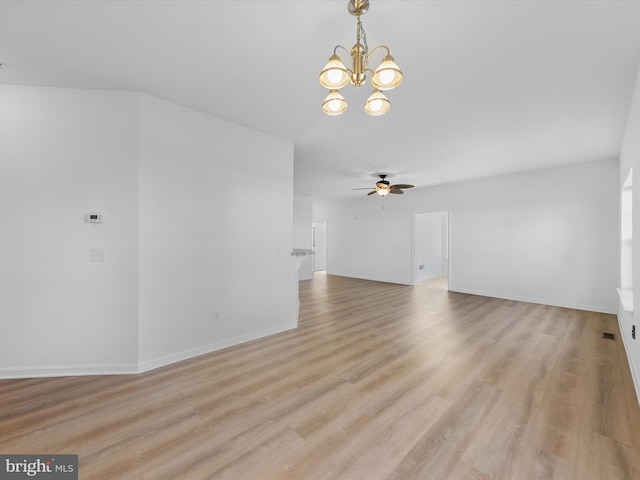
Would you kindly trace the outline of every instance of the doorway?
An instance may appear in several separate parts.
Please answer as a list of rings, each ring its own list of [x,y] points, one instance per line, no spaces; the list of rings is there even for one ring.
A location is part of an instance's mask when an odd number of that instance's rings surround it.
[[[414,257],[413,274],[414,284],[421,281],[445,277],[448,285],[449,267],[449,213],[445,212],[426,213],[414,214]]]
[[[326,271],[327,255],[327,222],[314,222],[312,226],[313,236],[313,241],[312,246],[314,253],[313,258],[313,271]]]

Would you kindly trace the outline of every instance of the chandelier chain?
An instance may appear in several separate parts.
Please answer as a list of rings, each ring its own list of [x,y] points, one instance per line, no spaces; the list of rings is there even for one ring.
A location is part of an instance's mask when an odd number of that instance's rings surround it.
[[[366,37],[366,33],[360,19],[360,15],[357,18],[357,42],[362,44],[364,48],[364,56],[366,57],[368,54],[368,46]]]

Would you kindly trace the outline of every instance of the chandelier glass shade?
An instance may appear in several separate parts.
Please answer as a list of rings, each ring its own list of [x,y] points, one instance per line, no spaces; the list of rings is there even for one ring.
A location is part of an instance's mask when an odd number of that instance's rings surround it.
[[[338,90],[331,90],[325,99],[322,108],[324,113],[328,115],[338,115],[342,113],[346,110],[348,106],[346,101],[343,97]]]
[[[329,89],[339,89],[347,85],[350,80],[348,72],[346,68],[337,54],[333,54],[330,58],[329,61],[320,74],[319,80],[322,86]]]
[[[371,80],[371,84],[378,90],[390,90],[400,85],[403,79],[402,72],[394,61],[394,59],[391,55],[387,54],[376,70]]]
[[[390,53],[389,48],[384,44],[369,51],[364,30],[360,18],[368,9],[370,0],[350,0],[348,7],[350,13],[357,17],[357,40],[355,45],[348,51],[340,45],[335,46],[333,53],[319,75],[319,83],[331,91],[325,99],[322,108],[324,113],[330,115],[337,115],[347,110],[347,102],[338,90],[350,83],[355,87],[361,87],[366,81],[368,72],[371,76],[371,84],[373,88],[373,92],[367,100],[364,109],[367,114],[374,116],[382,115],[391,109],[389,99],[381,92],[393,89],[402,83],[403,75]],[[375,70],[371,70],[368,66],[373,54],[382,49],[386,49],[386,54],[380,64]],[[352,61],[351,68],[346,67],[337,52],[340,47],[351,56]]]
[[[383,114],[389,111],[390,107],[390,103],[387,97],[379,90],[375,89],[374,91],[367,100],[364,109],[366,113],[372,116],[378,116]]]

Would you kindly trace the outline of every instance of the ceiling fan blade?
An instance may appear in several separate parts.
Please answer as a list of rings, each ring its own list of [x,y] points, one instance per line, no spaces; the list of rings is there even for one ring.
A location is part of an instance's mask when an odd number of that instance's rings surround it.
[[[383,196],[388,193],[395,194],[402,194],[404,193],[402,189],[411,188],[415,185],[405,184],[400,184],[390,185],[390,181],[386,180],[387,174],[379,174],[380,180],[376,182],[374,189],[367,194],[368,196],[372,195],[379,194]],[[351,190],[368,190],[368,187],[360,187],[358,188],[354,188]]]

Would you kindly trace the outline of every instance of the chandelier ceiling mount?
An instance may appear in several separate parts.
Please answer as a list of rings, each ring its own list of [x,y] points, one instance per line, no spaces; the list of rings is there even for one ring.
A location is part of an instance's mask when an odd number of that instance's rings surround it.
[[[358,17],[362,15],[368,11],[369,7],[369,0],[350,0],[348,6],[349,13],[353,15]]]

